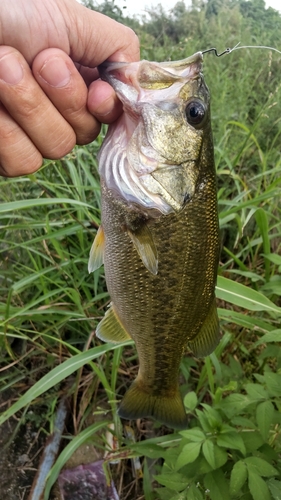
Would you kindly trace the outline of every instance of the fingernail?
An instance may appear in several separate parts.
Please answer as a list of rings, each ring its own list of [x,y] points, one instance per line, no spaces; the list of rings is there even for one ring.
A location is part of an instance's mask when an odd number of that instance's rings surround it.
[[[64,87],[69,82],[71,74],[69,70],[64,61],[60,58],[54,58],[47,61],[43,66],[40,72],[41,77],[43,78],[45,82],[52,86],[57,88]]]
[[[14,85],[18,84],[21,80],[23,76],[23,69],[17,57],[13,54],[7,54],[0,59],[0,79],[6,83],[11,84],[9,85]]]

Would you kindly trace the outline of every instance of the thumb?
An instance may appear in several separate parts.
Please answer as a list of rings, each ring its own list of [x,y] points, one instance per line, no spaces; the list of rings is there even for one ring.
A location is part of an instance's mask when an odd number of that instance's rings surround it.
[[[139,60],[139,41],[137,36],[133,30],[102,14],[87,8],[76,2],[73,3],[73,8],[69,10],[69,2],[67,2],[67,12],[66,21],[69,34],[70,52],[70,57],[75,61],[85,66],[94,67],[108,59],[116,61],[122,61],[129,62]]]

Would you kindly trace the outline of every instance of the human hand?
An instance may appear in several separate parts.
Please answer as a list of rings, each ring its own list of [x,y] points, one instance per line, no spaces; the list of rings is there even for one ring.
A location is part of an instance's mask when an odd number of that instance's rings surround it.
[[[139,57],[139,46],[137,37],[132,30],[99,13],[87,9],[73,0],[14,0],[1,0],[0,23],[0,174],[10,177],[31,173],[37,170],[42,164],[43,158],[58,159],[71,151],[75,144],[87,144],[96,138],[100,130],[100,123],[112,123],[121,113],[121,105],[112,88],[105,82],[98,80],[99,76],[96,67],[107,59],[117,61],[136,61]]]

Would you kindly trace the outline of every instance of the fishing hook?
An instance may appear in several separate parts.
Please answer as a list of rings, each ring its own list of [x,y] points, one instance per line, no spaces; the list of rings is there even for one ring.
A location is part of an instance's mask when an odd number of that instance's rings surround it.
[[[218,53],[216,48],[213,48],[207,49],[201,52],[202,54],[207,53],[213,51],[217,57],[220,57],[225,54],[229,54],[234,50],[238,48],[243,48],[239,46],[241,42],[239,42],[232,48],[229,47],[219,54]]]
[[[233,49],[229,48],[228,48],[219,54],[218,53],[216,48],[209,48],[211,49],[207,49],[201,52],[203,54],[213,51],[217,57],[221,57],[223,55],[227,53],[227,54],[231,53]]]

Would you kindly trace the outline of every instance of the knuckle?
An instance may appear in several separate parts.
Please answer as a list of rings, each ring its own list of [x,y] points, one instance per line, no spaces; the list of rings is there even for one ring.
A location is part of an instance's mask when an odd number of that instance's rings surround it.
[[[17,124],[12,121],[4,121],[0,120],[0,148],[2,143],[4,145],[9,148],[9,144],[13,145],[15,140],[15,136],[18,132],[18,128]]]
[[[37,114],[38,110],[38,106],[40,102],[40,99],[37,99],[31,91],[25,87],[19,86],[17,90],[17,99],[18,105],[16,109],[17,118],[20,122],[21,119],[28,120],[33,118],[35,114]]]
[[[62,111],[63,114],[66,119],[71,118],[75,120],[75,119],[79,118],[80,115],[84,115],[86,111],[85,106],[85,100],[82,101],[81,97],[76,95],[73,95],[71,100],[69,100],[67,104]]]

